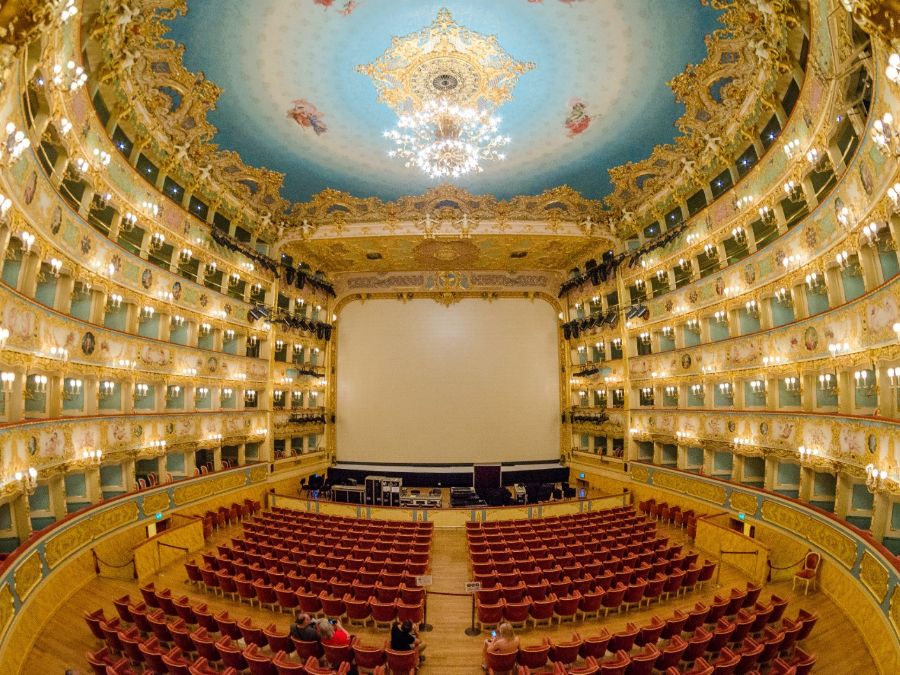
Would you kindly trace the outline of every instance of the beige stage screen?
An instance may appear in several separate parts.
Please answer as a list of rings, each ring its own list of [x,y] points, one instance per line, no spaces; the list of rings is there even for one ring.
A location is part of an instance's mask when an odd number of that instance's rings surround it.
[[[546,301],[519,299],[480,300],[468,298],[448,307],[426,298],[402,302],[394,300],[372,300],[347,304],[339,315],[337,351],[337,461],[397,464],[559,460],[559,373],[556,312]]]

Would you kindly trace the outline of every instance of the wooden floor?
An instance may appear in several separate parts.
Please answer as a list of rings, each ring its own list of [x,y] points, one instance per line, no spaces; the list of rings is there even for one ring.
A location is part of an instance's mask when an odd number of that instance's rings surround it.
[[[427,621],[434,626],[433,631],[422,634],[428,644],[426,662],[421,669],[422,673],[480,674],[482,636],[469,637],[464,632],[471,622],[471,602],[469,597],[444,596],[437,593],[461,593],[470,575],[464,530],[435,530],[432,572],[434,583],[428,598]],[[111,600],[127,593],[137,599],[141,598],[137,583],[96,577],[75,594],[62,610],[51,617],[38,637],[22,671],[30,675],[61,674],[68,668],[76,668],[85,674],[91,672],[84,657],[85,650],[100,647],[81,618],[84,611],[103,607],[108,616],[117,616]],[[790,581],[767,585],[760,598],[766,601],[772,592],[791,600],[785,616],[795,616],[800,607],[819,614],[819,620],[805,646],[819,656],[815,673],[855,674],[864,675],[876,672],[872,657],[867,651],[859,633],[843,616],[835,604],[820,592],[805,596],[791,592]],[[544,637],[567,638],[575,631],[588,636],[604,625],[612,632],[629,622],[646,623],[654,614],[665,618],[676,608],[693,606],[697,600],[709,601],[718,592],[714,585],[680,599],[604,619],[519,631],[523,645],[540,643]],[[175,563],[151,579],[160,587],[170,587],[174,593],[188,595],[194,601],[203,601],[216,610],[229,609],[241,616],[250,614],[255,624],[275,623],[284,630],[290,622],[288,615],[250,607],[195,590],[187,584],[183,564]],[[720,587],[726,592],[733,586],[743,586],[746,580],[736,569],[726,566],[721,572]],[[369,644],[382,643],[389,633],[385,630],[352,628],[352,632]],[[237,526],[218,532],[210,543],[227,540],[239,531]],[[660,526],[674,540],[684,540],[681,531]]]

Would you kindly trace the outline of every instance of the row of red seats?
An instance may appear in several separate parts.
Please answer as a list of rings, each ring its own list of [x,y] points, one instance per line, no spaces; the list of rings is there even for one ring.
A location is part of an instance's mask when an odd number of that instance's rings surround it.
[[[489,542],[471,537],[467,540],[470,553],[479,554],[488,553],[493,556],[501,554],[505,551],[544,550],[557,554],[567,551],[576,552],[604,553],[608,556],[624,556],[647,548],[657,549],[668,544],[668,537],[662,537],[657,534],[655,524],[649,523],[647,527],[624,528],[614,536],[594,537],[588,534],[576,535],[514,535],[504,536],[502,541]]]
[[[232,503],[230,507],[221,506],[215,511],[211,510],[207,510],[203,516],[204,526],[204,536],[208,538],[211,534],[214,528],[225,527],[233,522],[237,522],[260,512],[261,506],[259,500],[244,499],[242,503]]]
[[[521,519],[497,521],[475,521],[466,523],[466,532],[474,530],[494,531],[499,530],[508,530],[530,525],[539,526],[544,523],[554,527],[560,525],[584,523],[602,523],[614,520],[620,517],[627,517],[635,514],[635,508],[631,505],[616,507],[603,510],[556,516],[550,516],[536,520],[526,519]]]
[[[296,609],[314,615],[322,614],[330,618],[346,618],[365,625],[371,616],[377,626],[389,625],[396,618],[420,622],[424,614],[424,589],[403,583],[389,586],[378,582],[374,584],[349,583],[339,582],[335,577],[321,590],[308,589],[304,586],[294,589],[282,583],[272,586],[260,580],[250,582],[241,575],[233,577],[220,570],[210,579],[210,570],[204,568],[199,570],[201,578],[196,577],[196,566],[192,569],[189,561],[186,565],[189,580],[210,591],[230,596],[232,600],[256,602],[275,611],[292,611]],[[303,581],[292,577],[292,581]]]
[[[551,570],[558,569],[563,574],[574,577],[586,574],[593,576],[600,576],[608,573],[615,577],[634,574],[637,569],[639,577],[645,578],[656,573],[668,573],[677,569],[687,569],[695,564],[699,556],[695,551],[682,555],[681,546],[674,546],[664,549],[652,550],[626,556],[601,559],[601,556],[591,558],[584,555],[560,557],[537,557],[521,554],[513,558],[503,559],[491,559],[487,562],[472,562],[473,574],[487,574],[492,572],[501,575],[518,576],[525,579],[524,575],[537,569],[550,580]],[[631,578],[616,578],[617,581],[630,582]]]
[[[567,667],[579,658],[603,659],[607,651],[615,655],[612,660],[598,664],[597,672],[618,672],[623,665],[629,675],[649,674],[655,669],[666,672],[671,667],[677,674],[679,667],[689,668],[692,662],[697,669],[702,660],[704,670],[712,666],[710,673],[746,673],[761,665],[780,660],[786,670],[793,666],[800,673],[809,673],[817,658],[796,647],[797,643],[808,637],[818,618],[801,609],[796,620],[782,618],[788,602],[773,594],[768,604],[757,603],[758,589],[748,584],[748,590],[732,589],[730,598],[745,601],[750,598],[755,603],[753,613],[741,607],[731,621],[722,615],[728,601],[717,598],[712,607],[699,602],[690,610],[675,610],[672,616],[665,620],[655,616],[646,624],[640,627],[632,623],[612,635],[604,627],[599,634],[583,641],[576,632],[571,642],[548,649],[549,641],[537,646],[520,648],[515,662],[507,656],[494,664],[497,669],[510,670],[515,663],[533,670],[546,668],[549,660]],[[783,625],[778,629],[771,627],[780,620]],[[636,648],[641,648],[638,654],[631,654]]]
[[[426,554],[414,554],[402,559],[382,559],[378,556],[362,559],[330,560],[319,562],[295,561],[286,557],[279,560],[268,560],[251,562],[239,556],[234,559],[203,553],[204,566],[214,571],[224,570],[233,575],[242,574],[247,578],[260,579],[273,584],[286,581],[286,576],[292,573],[299,576],[310,577],[314,575],[329,579],[334,576],[351,581],[365,574],[375,577],[385,574],[392,575],[423,575],[429,566],[430,555]]]
[[[386,529],[402,532],[433,532],[434,522],[423,521],[411,522],[357,518],[317,513],[308,513],[275,507],[261,514],[258,520],[270,519],[279,523],[306,523],[318,525],[328,530],[334,530],[355,528],[360,529],[364,528],[369,530]]]
[[[156,610],[150,625],[141,625],[146,615],[146,605],[142,602],[133,605],[127,595],[114,601],[119,617],[107,619],[101,609],[84,616],[93,634],[107,645],[99,652],[89,653],[88,660],[98,673],[102,673],[101,667],[115,666],[120,672],[127,672],[122,666],[143,666],[153,672],[181,675],[197,665],[195,659],[203,659],[205,664],[216,664],[221,661],[226,667],[242,671],[249,668],[252,675],[304,672],[303,668],[309,669],[309,658],[315,661],[324,656],[328,663],[348,668],[355,662],[371,669],[387,662],[393,672],[407,672],[402,664],[418,664],[418,655],[414,652],[394,652],[384,648],[366,647],[356,640],[349,646],[331,646],[297,640],[286,632],[280,632],[274,623],[264,627],[253,625],[250,617],[233,617],[226,611],[212,615],[204,603],[193,605],[186,598],[178,599],[180,610],[179,618],[167,620],[161,608]],[[295,652],[299,661],[295,661],[287,656]],[[118,657],[121,653],[127,661],[123,664]]]
[[[547,592],[548,586],[538,586],[515,589],[516,593],[503,593],[512,599],[496,597],[500,593],[486,593],[476,600],[476,610],[479,621],[485,624],[494,624],[503,619],[515,625],[524,625],[528,620],[535,624],[545,622],[592,618],[598,617],[602,609],[605,617],[612,610],[620,611],[642,606],[646,601],[648,608],[652,600],[662,601],[663,595],[667,601],[670,596],[685,593],[697,587],[700,568],[692,568],[691,579],[695,582],[689,586],[683,586],[682,582],[686,576],[684,572],[679,571],[669,576],[659,575],[651,581],[642,580],[630,585],[619,584],[605,589],[599,586],[583,591],[574,589],[564,595]],[[497,598],[492,602],[488,602],[492,595]]]
[[[467,540],[474,541],[492,543],[510,539],[523,538],[564,537],[578,539],[587,537],[600,538],[614,535],[622,531],[633,532],[650,532],[656,530],[656,523],[648,521],[642,516],[636,515],[599,525],[576,523],[570,523],[554,526],[544,524],[540,521],[530,521],[528,525],[524,525],[517,529],[489,531],[479,530],[467,530]]]
[[[330,537],[319,535],[298,534],[293,532],[277,534],[247,532],[240,538],[232,539],[232,547],[264,555],[271,554],[279,557],[287,553],[295,554],[300,553],[325,555],[335,552],[344,557],[350,552],[359,551],[365,553],[376,551],[388,551],[393,548],[404,551],[426,552],[430,551],[432,540],[431,533],[424,534],[408,535],[384,533],[376,535],[356,534],[343,534]]]

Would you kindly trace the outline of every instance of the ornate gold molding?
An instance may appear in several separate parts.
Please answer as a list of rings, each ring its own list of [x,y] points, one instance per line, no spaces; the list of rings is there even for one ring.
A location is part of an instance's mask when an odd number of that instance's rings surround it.
[[[880,604],[887,594],[889,581],[889,575],[888,570],[867,551],[864,551],[860,564],[860,578],[873,594]]]

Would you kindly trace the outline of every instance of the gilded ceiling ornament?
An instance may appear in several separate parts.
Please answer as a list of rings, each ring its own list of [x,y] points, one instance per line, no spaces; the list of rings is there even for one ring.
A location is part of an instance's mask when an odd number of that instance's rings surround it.
[[[499,46],[496,36],[485,36],[455,23],[449,11],[442,8],[433,23],[423,30],[401,37],[393,37],[390,48],[372,63],[358,66],[357,71],[370,77],[378,92],[378,99],[390,107],[398,114],[408,113],[422,108],[426,102],[443,99],[457,105],[478,109],[493,109],[509,100],[520,75],[534,68],[534,63],[516,61]]]

